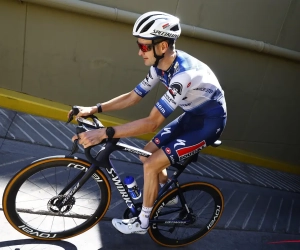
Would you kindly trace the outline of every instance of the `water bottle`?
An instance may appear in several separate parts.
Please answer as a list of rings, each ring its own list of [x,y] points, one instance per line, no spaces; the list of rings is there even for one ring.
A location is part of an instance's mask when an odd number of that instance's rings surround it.
[[[130,176],[126,176],[124,180],[125,185],[128,187],[128,191],[130,195],[133,199],[139,199],[141,196],[141,192],[134,178],[135,177]]]

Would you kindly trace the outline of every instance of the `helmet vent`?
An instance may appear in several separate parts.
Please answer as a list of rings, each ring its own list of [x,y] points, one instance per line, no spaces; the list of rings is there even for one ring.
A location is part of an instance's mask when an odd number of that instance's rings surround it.
[[[179,30],[179,26],[177,25],[176,25],[169,30],[174,31],[178,31]]]
[[[136,29],[136,33],[137,32],[139,28],[140,28],[142,24],[152,17],[158,14],[153,14],[155,15],[151,15],[147,17],[142,20],[141,20]],[[143,32],[145,31],[148,29],[145,30],[145,28],[143,28]],[[146,28],[147,26],[149,30],[150,27],[147,25]],[[150,25],[152,25],[154,21],[150,23],[152,24]]]
[[[149,22],[140,32],[142,33],[148,31],[151,26],[152,26],[155,21],[154,19],[153,21]]]

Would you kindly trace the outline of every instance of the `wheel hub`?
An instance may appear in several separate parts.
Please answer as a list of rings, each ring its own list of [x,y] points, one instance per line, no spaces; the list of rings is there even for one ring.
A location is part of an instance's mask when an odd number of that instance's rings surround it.
[[[189,220],[191,221],[186,224],[187,225],[193,224],[196,220],[196,216],[193,213],[193,212],[192,208],[189,208],[190,213],[189,213],[185,210],[181,211],[179,215],[179,219],[182,220]]]
[[[59,206],[63,200],[66,196],[62,195],[57,195],[59,196],[55,196],[50,199],[47,204],[47,207],[49,211],[54,213],[57,214],[65,214],[70,211],[75,203],[75,199],[76,198],[72,197],[61,207],[59,207]]]

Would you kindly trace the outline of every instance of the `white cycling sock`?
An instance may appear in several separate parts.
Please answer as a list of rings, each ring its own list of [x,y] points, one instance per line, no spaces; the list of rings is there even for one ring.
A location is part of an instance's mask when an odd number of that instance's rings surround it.
[[[151,212],[153,208],[154,207],[146,207],[142,206],[142,210],[139,215],[139,218],[141,222],[141,228],[146,229],[148,228],[149,222],[149,217]]]

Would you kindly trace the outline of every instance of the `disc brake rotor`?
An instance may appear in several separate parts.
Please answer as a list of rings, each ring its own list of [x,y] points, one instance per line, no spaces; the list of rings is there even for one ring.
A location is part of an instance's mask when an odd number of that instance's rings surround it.
[[[59,196],[55,196],[50,199],[47,204],[47,207],[49,211],[57,214],[65,214],[70,211],[75,203],[75,199],[74,197],[70,198],[60,209],[58,206],[65,197],[64,195],[57,195]]]

